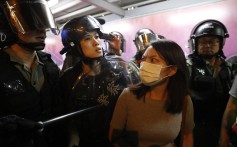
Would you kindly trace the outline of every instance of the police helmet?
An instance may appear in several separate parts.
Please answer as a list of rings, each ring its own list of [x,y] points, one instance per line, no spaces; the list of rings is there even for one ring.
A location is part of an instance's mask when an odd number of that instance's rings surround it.
[[[191,32],[191,33],[189,41],[189,45],[194,53],[196,53],[197,39],[202,36],[210,35],[212,36],[216,36],[220,38],[220,49],[219,53],[222,54],[224,54],[223,53],[222,49],[225,43],[225,39],[229,37],[228,31],[227,30],[224,24],[219,21],[211,19],[206,20],[202,21],[195,26]]]
[[[5,15],[6,16],[11,28],[14,33],[20,33],[24,34],[28,31],[35,30],[39,30],[46,29],[44,30],[50,29],[54,34],[58,34],[59,30],[55,22],[52,14],[50,10],[46,1],[47,0],[4,0],[0,2],[0,5]]]
[[[85,16],[79,17],[68,21],[64,26],[61,33],[62,42],[64,46],[64,52],[62,53],[65,53],[71,49],[74,48],[87,32],[97,31],[100,37],[102,36],[102,29],[101,25],[98,20],[97,20],[93,17],[89,15]],[[81,51],[80,55],[82,53]]]
[[[143,29],[138,30],[135,36],[135,40],[133,40],[136,46],[138,51],[143,50],[144,50],[149,46],[151,42],[158,39],[157,34],[154,33],[151,29],[147,28],[143,28]]]
[[[40,41],[41,42],[37,42],[27,43],[18,38],[18,34],[24,34],[30,31],[39,30],[49,30],[56,35],[60,32],[55,22],[52,14],[50,10],[46,1],[47,0],[3,0],[1,1],[0,2],[0,10],[2,14],[1,18],[1,22],[5,21],[3,22],[6,24],[0,26],[1,30],[1,48],[8,46],[14,43],[16,43],[24,47],[34,50],[40,50],[44,49],[44,47],[45,43]]]
[[[8,24],[7,20],[1,9],[1,6],[0,8],[0,21],[1,19],[0,24],[0,49],[5,48],[3,47],[9,46],[14,43],[17,39],[17,38],[16,34],[13,33],[9,25]]]

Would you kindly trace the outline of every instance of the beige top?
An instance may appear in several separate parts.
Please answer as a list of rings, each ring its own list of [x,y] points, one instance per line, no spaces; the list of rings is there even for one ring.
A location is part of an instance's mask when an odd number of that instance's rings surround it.
[[[164,101],[155,100],[149,99],[145,99],[138,100],[132,92],[131,93],[127,87],[122,93],[119,98],[116,105],[111,123],[111,126],[116,129],[122,130],[126,126],[126,131],[136,132],[138,141],[139,147],[146,147],[154,145],[158,145],[161,147],[173,147],[173,142],[179,133],[181,126],[182,117],[182,113],[178,114],[170,114],[164,111]],[[194,126],[193,113],[193,106],[190,97],[187,102],[187,107],[185,128],[185,132],[189,132],[193,130]]]

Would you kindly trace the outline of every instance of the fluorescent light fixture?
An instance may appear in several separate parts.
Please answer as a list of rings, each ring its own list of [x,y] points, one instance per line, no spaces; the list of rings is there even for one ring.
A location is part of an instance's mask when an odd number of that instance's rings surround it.
[[[81,0],[76,0],[69,2],[59,7],[52,9],[51,10],[53,14],[55,14],[70,8],[82,2]]]
[[[67,14],[59,17],[55,18],[56,21],[58,21],[68,18],[72,17],[81,13],[85,13],[84,12],[92,10],[96,8],[97,7],[92,5],[87,7],[86,7],[73,12]]]
[[[48,0],[47,2],[49,7],[51,7],[57,4],[58,4],[58,0]]]

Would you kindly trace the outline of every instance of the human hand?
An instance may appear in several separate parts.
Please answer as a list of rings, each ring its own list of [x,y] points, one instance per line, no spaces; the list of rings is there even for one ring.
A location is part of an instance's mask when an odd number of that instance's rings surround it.
[[[41,135],[42,127],[43,129],[43,124],[26,119],[20,117],[15,115],[10,115],[0,118],[0,146],[27,146],[34,145],[32,144],[35,137]]]
[[[3,132],[7,132],[24,131],[29,131],[33,130],[31,131],[41,130],[43,128],[43,124],[26,119],[23,118],[15,115],[7,115],[9,116],[5,116],[1,118],[0,119],[0,131]]]
[[[115,34],[109,33],[111,34],[109,34],[111,38],[112,39],[108,40],[108,42],[111,48],[116,50],[120,50],[121,46],[121,41],[122,41],[120,36]]]

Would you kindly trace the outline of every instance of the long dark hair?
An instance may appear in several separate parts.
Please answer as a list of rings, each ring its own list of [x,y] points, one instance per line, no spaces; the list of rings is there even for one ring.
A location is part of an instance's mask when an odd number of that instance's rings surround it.
[[[166,99],[165,106],[166,112],[174,114],[176,113],[180,113],[182,110],[183,105],[185,97],[186,96],[187,96],[189,92],[188,79],[188,69],[186,63],[186,59],[184,53],[182,49],[178,44],[173,41],[164,39],[151,42],[151,46],[156,50],[158,54],[162,56],[168,65],[175,65],[177,66],[177,70],[176,74],[170,77],[169,82],[167,87],[168,93],[168,99]],[[143,84],[139,84],[141,85],[137,85],[137,87],[131,87],[131,89],[138,99],[144,98],[146,93],[150,90],[150,87]]]

